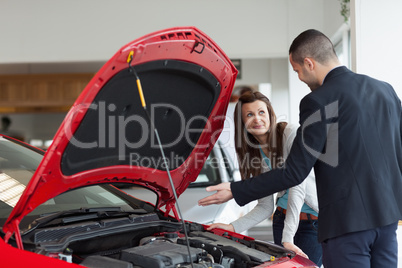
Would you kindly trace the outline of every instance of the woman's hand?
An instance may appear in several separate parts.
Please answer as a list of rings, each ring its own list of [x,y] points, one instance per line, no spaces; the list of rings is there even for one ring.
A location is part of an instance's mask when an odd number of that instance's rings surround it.
[[[285,248],[289,250],[293,251],[297,254],[302,256],[308,259],[308,256],[298,247],[292,243],[288,242],[284,242],[282,243]]]
[[[207,230],[211,230],[217,228],[223,229],[226,230],[233,232],[234,232],[234,228],[233,225],[229,224],[219,223],[215,223],[208,226]]]

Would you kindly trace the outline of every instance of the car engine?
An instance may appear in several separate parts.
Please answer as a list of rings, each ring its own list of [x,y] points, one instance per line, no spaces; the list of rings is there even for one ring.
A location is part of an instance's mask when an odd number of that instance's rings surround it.
[[[162,220],[155,212],[144,215],[131,215],[127,217],[123,217],[93,221],[86,221],[65,225],[49,226],[28,232],[23,235],[25,249],[41,254],[60,259],[87,267],[101,268],[138,267],[150,268],[191,267],[199,268],[204,267],[228,268],[237,267],[253,267],[268,262],[275,262],[293,257],[294,253],[273,244],[255,240],[245,237],[233,237],[227,233],[220,235],[204,230],[203,225],[187,222],[186,227],[188,234],[186,239],[183,230],[183,223],[172,220]]]

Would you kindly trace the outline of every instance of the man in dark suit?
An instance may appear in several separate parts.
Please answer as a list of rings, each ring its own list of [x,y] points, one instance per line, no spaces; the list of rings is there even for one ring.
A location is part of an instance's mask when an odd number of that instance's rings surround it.
[[[233,197],[240,206],[251,201],[297,185],[304,180],[313,166],[315,172],[319,207],[319,223],[318,238],[323,247],[323,263],[325,268],[354,267],[397,267],[398,251],[396,233],[398,221],[402,219],[402,190],[401,103],[392,87],[388,84],[363,75],[355,74],[340,64],[330,40],[321,32],[314,30],[307,30],[299,35],[293,42],[289,51],[289,60],[299,79],[307,84],[312,91],[301,100],[300,107],[300,126],[291,150],[283,169],[276,169],[247,180],[208,187],[206,191],[219,191],[214,194],[199,201],[200,206],[225,202]]]

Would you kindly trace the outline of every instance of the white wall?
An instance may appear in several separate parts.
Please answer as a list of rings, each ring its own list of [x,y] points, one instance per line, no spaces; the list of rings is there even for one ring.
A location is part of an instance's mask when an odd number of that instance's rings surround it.
[[[329,36],[330,37],[336,32],[337,32],[339,28],[342,24],[344,20],[344,19],[340,14],[341,7],[340,0],[336,1],[323,1],[323,14],[322,12],[323,18],[323,32]]]
[[[0,63],[51,62],[90,62],[104,61],[111,57],[120,47],[138,37],[157,30],[175,26],[194,25],[214,39],[231,58],[261,58],[286,57],[290,39],[307,27],[323,28],[324,1],[318,0],[248,0],[205,0],[201,1],[181,0],[155,0],[151,1],[133,0],[72,0],[68,1],[46,0],[1,0],[0,5],[0,31],[2,35],[0,46]],[[337,14],[338,10],[328,9],[325,13]],[[337,3],[339,0],[326,0],[332,3]]]
[[[395,88],[400,98],[402,97],[402,78],[400,65],[402,61],[401,45],[402,41],[402,22],[401,17],[402,5],[402,1],[398,0],[384,0],[380,2],[373,0],[352,0],[351,3],[352,12],[351,16],[352,30],[352,69],[357,72],[366,74],[388,82]]]
[[[339,1],[322,1],[320,4],[320,12],[304,12],[306,1],[292,1],[292,7],[289,11],[289,33],[288,48],[296,36],[305,30],[313,28],[321,31],[328,36],[332,36],[343,23],[343,19],[340,13],[340,6]],[[310,92],[310,89],[302,82],[298,79],[297,75],[293,70],[290,64],[288,64],[289,86],[289,123],[299,124],[299,103],[304,96]],[[311,1],[307,1],[311,3]]]
[[[287,72],[288,64],[288,58],[279,58],[270,60],[270,78],[272,88],[271,99],[272,105],[274,109],[277,116],[278,121],[284,121],[289,122],[290,105],[289,84],[289,77]]]
[[[173,0],[169,1],[161,0],[146,1],[138,0],[84,0],[59,1],[49,0],[1,0],[0,5],[0,30],[2,37],[0,52],[0,63],[104,61],[112,56],[120,47],[138,37],[151,32],[169,27],[191,25],[195,26],[209,35],[232,57],[268,57],[284,55],[287,45],[287,18],[286,14],[289,7],[289,1],[264,0],[241,1],[221,1],[205,0],[201,1],[181,0]],[[315,0],[309,2],[318,3],[322,1]]]

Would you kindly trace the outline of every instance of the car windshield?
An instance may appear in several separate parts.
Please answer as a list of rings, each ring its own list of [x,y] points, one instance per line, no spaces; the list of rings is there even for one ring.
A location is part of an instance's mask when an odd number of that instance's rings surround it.
[[[0,136],[0,226],[3,226],[35,172],[43,157],[44,151],[35,148],[15,140]],[[122,211],[131,211],[137,208],[131,197],[128,199],[108,186],[102,185],[94,185],[72,190],[59,195],[46,201],[21,220],[20,227],[25,228],[38,217],[54,213],[85,208],[99,208],[118,207]],[[219,150],[213,150],[207,159],[204,166],[196,180],[190,184],[190,188],[202,188],[222,182],[222,172],[219,168],[221,164],[218,157]],[[150,190],[145,188],[130,185],[126,185],[131,188],[129,194],[138,199],[154,204],[158,202],[157,194]],[[123,190],[128,190],[122,185],[114,185]]]
[[[32,148],[16,141],[4,137],[0,137],[0,224],[2,227],[6,220],[15,206],[40,163],[43,157],[43,152]],[[137,207],[115,194],[110,189],[98,185],[94,185],[69,191],[49,200],[32,211],[22,223],[28,223],[39,216],[57,212],[83,208],[115,207],[119,207],[121,211],[131,211]]]
[[[43,156],[39,151],[30,150],[13,140],[9,140],[3,137],[0,137],[0,202],[0,217],[2,218],[8,215],[16,204],[25,188],[39,164]]]

